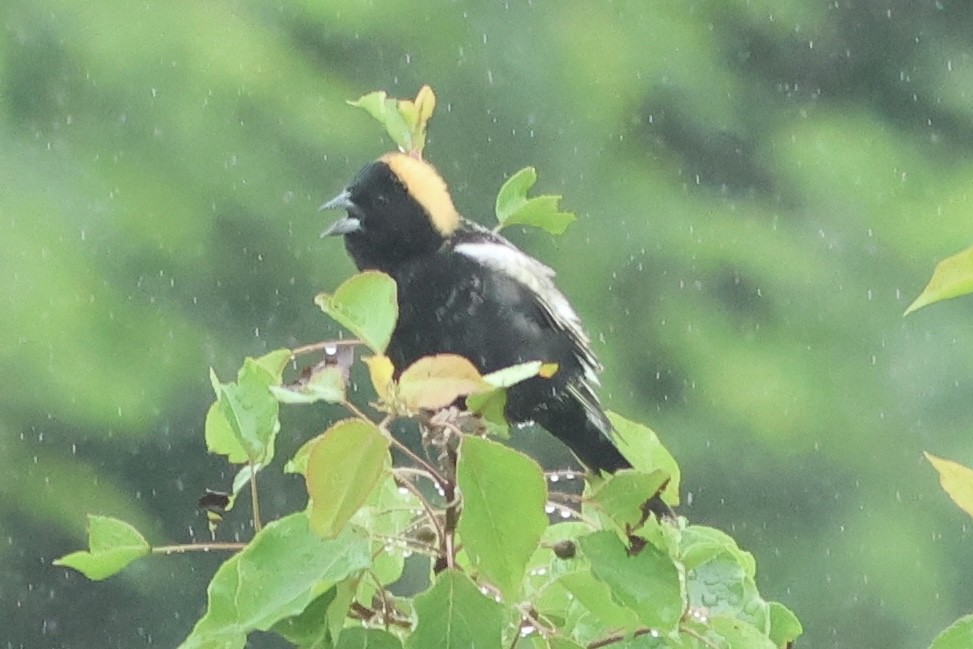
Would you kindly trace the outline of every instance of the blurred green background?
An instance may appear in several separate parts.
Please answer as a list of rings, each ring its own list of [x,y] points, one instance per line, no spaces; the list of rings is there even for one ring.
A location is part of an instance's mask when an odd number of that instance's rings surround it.
[[[683,515],[727,530],[757,556],[761,592],[792,607],[805,623],[804,647],[921,647],[954,618],[973,609],[973,540],[968,519],[943,495],[922,450],[973,463],[973,300],[956,300],[901,318],[938,260],[973,243],[973,4],[946,0],[794,0],[417,2],[211,0],[150,2],[6,0],[0,6],[0,355],[0,648],[169,647],[184,638],[205,604],[205,585],[222,557],[199,555],[141,561],[107,582],[92,583],[50,561],[83,545],[86,512],[123,516],[160,544],[209,538],[194,502],[205,487],[226,488],[232,476],[219,458],[206,456],[201,430],[211,395],[207,369],[228,381],[245,356],[334,336],[338,331],[311,303],[316,292],[334,287],[353,270],[338,242],[317,237],[334,215],[315,212],[359,167],[392,146],[374,122],[343,102],[375,89],[406,97],[428,82],[440,98],[426,153],[451,184],[457,205],[469,218],[491,223],[493,198],[506,176],[529,163],[539,167],[541,193],[559,193],[580,219],[562,238],[511,231],[516,242],[558,270],[561,285],[585,319],[605,364],[603,399],[609,407],[655,427],[684,470]],[[324,407],[286,410],[278,457],[284,457],[339,413]],[[269,471],[265,513],[302,506],[299,481]],[[558,445],[525,432],[519,436],[553,467],[570,461]],[[220,538],[247,537],[244,512],[233,512]],[[255,638],[253,647],[280,646],[271,638]]]

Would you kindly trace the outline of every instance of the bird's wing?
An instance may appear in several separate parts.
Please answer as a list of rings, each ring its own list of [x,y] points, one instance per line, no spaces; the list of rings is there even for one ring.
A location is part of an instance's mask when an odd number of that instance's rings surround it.
[[[462,254],[493,270],[504,274],[527,288],[530,292],[551,326],[565,333],[571,342],[574,353],[584,369],[585,378],[590,385],[598,385],[597,373],[601,370],[601,365],[591,348],[590,339],[582,327],[579,317],[563,294],[556,287],[553,280],[555,273],[552,269],[521,251],[504,237],[475,223],[464,220],[459,231],[453,236],[453,248],[457,253]]]

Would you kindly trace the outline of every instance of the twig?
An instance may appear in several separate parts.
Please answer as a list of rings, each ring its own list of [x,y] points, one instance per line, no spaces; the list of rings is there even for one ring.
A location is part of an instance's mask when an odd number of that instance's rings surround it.
[[[239,551],[246,547],[246,543],[222,542],[207,543],[179,544],[153,547],[150,551],[154,554],[163,554],[167,555],[191,552],[228,551]]]
[[[397,482],[410,491],[419,501],[426,512],[431,524],[435,527],[438,539],[444,538],[445,532],[434,509],[430,503],[416,486],[406,479],[397,476]],[[393,469],[394,474],[399,469]]]
[[[344,339],[338,340],[323,341],[298,347],[292,350],[292,357],[296,357],[307,354],[323,350],[329,347],[344,346],[356,346],[361,344],[361,341],[354,339]]]
[[[400,543],[406,545],[410,551],[432,557],[438,556],[437,548],[419,540],[403,536],[401,537],[384,535],[373,532],[371,535],[374,539],[383,541],[387,544],[391,544]],[[383,553],[386,552],[385,548],[380,548],[373,554],[372,559],[374,560]]]
[[[598,649],[614,643],[620,642],[629,638],[628,634],[622,633],[614,634],[600,640],[594,641],[587,645],[587,649]],[[636,629],[630,637],[632,638],[653,633],[656,630],[648,628]]]
[[[712,649],[719,649],[717,645],[712,642],[690,627],[680,625],[680,631],[695,638],[703,644],[708,647]]]
[[[388,438],[390,442],[398,448],[411,459],[424,469],[441,485],[445,480],[429,463],[423,460],[397,439],[388,431],[387,424],[392,420],[392,416],[386,416],[377,426],[382,433]],[[347,410],[356,417],[371,422],[372,420],[361,410],[351,402],[346,399],[342,403]]]

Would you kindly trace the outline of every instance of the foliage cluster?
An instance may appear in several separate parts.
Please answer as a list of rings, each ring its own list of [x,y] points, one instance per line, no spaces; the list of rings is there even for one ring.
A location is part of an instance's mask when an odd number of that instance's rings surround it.
[[[506,388],[526,378],[551,376],[558,368],[533,361],[483,376],[461,356],[441,355],[420,359],[393,381],[393,366],[384,353],[397,319],[396,286],[390,277],[375,271],[360,273],[314,301],[358,340],[323,342],[246,359],[234,382],[211,377],[216,398],[205,419],[207,449],[240,466],[230,494],[208,494],[201,501],[211,512],[215,534],[219,519],[249,487],[254,535],[249,542],[152,547],[136,529],[117,518],[89,517],[89,548],[57,560],[95,580],[110,577],[141,556],[200,550],[234,550],[209,583],[207,609],[182,648],[240,648],[254,631],[270,631],[303,648],[528,647],[562,649],[611,646],[692,649],[769,649],[789,647],[803,631],[796,617],[782,604],[762,599],[755,584],[756,561],[729,536],[715,528],[654,518],[645,506],[653,495],[677,505],[680,477],[678,466],[652,430],[611,412],[622,450],[635,468],[592,480],[579,493],[575,472],[545,473],[533,459],[492,439],[510,435],[502,414]],[[308,507],[263,525],[257,477],[274,464],[280,405],[320,403],[341,404],[350,414],[304,444],[283,468],[305,477]],[[497,196],[498,229],[515,223],[561,232],[572,217],[558,210],[558,196],[526,197],[537,173],[528,168],[512,176]],[[415,102],[392,100],[377,92],[354,102],[380,120],[401,148],[420,156],[435,99],[425,87]],[[367,405],[353,401],[347,388],[358,344],[372,354],[363,358],[375,395]],[[403,593],[401,579],[411,557],[428,557],[429,584]],[[400,442],[390,428],[400,420],[416,420],[423,434],[424,457]],[[302,360],[323,353],[322,359],[307,366]]]

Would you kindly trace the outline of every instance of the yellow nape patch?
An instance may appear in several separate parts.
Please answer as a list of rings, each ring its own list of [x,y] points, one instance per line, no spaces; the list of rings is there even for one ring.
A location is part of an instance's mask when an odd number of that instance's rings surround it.
[[[403,153],[393,152],[384,155],[380,158],[404,184],[410,194],[426,211],[434,227],[444,236],[449,237],[459,226],[459,215],[454,206],[446,183],[433,166],[422,160]]]

